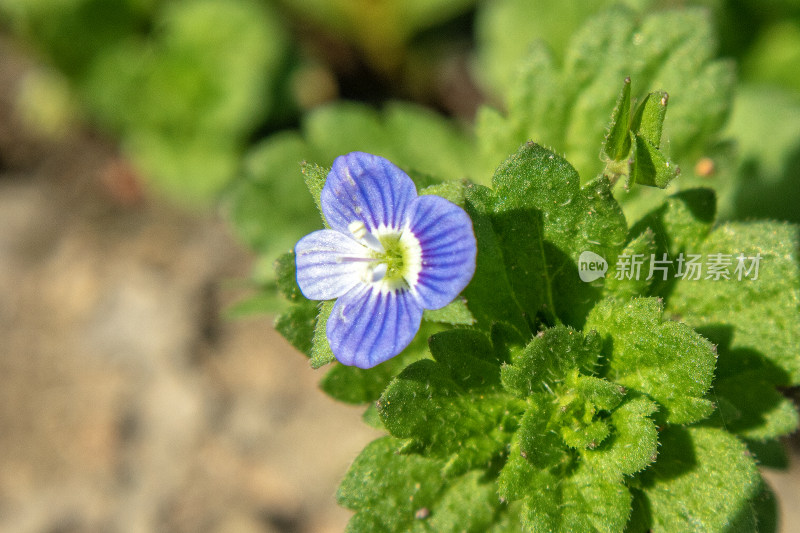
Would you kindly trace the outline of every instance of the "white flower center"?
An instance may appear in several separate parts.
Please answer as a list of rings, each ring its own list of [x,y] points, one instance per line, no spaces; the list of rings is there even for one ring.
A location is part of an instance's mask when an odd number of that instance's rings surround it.
[[[422,266],[422,250],[418,240],[408,227],[399,230],[382,226],[376,229],[374,234],[368,231],[362,221],[353,221],[347,226],[354,238],[368,248],[367,267],[362,278],[365,282],[378,285],[380,291],[384,293],[407,289],[413,289],[417,282]]]

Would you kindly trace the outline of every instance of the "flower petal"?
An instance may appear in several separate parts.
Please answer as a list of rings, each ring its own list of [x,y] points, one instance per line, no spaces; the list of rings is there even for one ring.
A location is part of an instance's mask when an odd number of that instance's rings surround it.
[[[404,172],[388,160],[378,156],[361,152],[353,152],[336,158],[321,193],[321,204],[323,213],[330,227],[346,234],[350,233],[348,226],[355,221],[361,221],[371,233],[381,226],[398,229],[404,224],[407,207],[417,196],[415,184]]]
[[[438,309],[450,303],[468,284],[474,275],[477,247],[471,219],[463,209],[441,197],[430,195],[423,195],[416,200],[410,213],[409,229],[418,240],[422,251],[422,265],[414,288],[424,309]]]
[[[334,355],[342,364],[364,368],[370,368],[400,353],[413,339],[421,324],[422,311],[415,297],[407,290],[390,291],[386,292],[379,290],[376,285],[359,285],[336,301],[327,324],[327,337]]]
[[[333,230],[326,229],[316,231],[302,238],[295,247],[298,286],[306,297],[313,300],[327,300],[337,298],[351,290],[355,285],[362,283],[369,263],[369,250],[348,236]]]

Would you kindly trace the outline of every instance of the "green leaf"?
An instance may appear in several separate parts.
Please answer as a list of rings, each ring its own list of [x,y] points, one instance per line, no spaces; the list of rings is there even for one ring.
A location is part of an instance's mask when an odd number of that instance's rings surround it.
[[[278,316],[275,321],[275,329],[297,349],[301,352],[309,356],[312,352],[312,339],[317,321],[318,309],[316,303],[306,300],[292,306],[286,311]]]
[[[632,475],[644,469],[656,460],[658,443],[658,435],[656,427],[651,417],[658,409],[655,403],[643,397],[637,397],[629,400],[613,411],[610,422],[614,430],[612,436],[594,449],[587,449],[581,452],[586,465],[606,479],[620,479],[625,475]]]
[[[302,168],[302,172],[305,183],[311,195],[326,228],[329,226],[322,210],[321,201],[321,193],[330,170],[314,164],[303,163]]]
[[[493,388],[500,382],[500,361],[496,358],[496,353],[488,337],[480,331],[467,329],[452,329],[432,335],[428,341],[431,353],[436,361],[446,367],[451,376],[459,385],[468,389],[487,387]]]
[[[419,106],[396,102],[388,104],[380,114],[367,105],[344,102],[340,102],[316,109],[304,118],[302,129],[310,151],[319,154],[315,160],[323,165],[330,165],[337,156],[357,150],[376,154],[385,157],[404,169],[418,172],[444,179],[460,179],[474,176],[476,154],[469,138],[444,118]]]
[[[432,507],[445,487],[440,474],[442,462],[414,455],[397,455],[398,441],[385,436],[370,443],[359,455],[350,467],[337,492],[337,501],[341,506],[357,512],[348,525],[347,531],[358,532],[383,531],[387,532],[400,531],[412,524],[419,509]]]
[[[508,516],[498,498],[493,484],[476,471],[445,481],[440,473],[444,465],[442,461],[411,454],[397,454],[399,441],[385,436],[369,444],[356,459],[348,471],[337,492],[338,504],[356,512],[347,527],[347,532],[447,532],[466,531],[473,532],[494,531],[489,527],[513,523],[513,516]]]
[[[523,350],[527,342],[527,338],[511,326],[502,322],[495,322],[491,327],[490,334],[496,358],[501,364],[505,363],[508,364]]]
[[[732,114],[725,131],[726,135],[735,140],[737,149],[736,168],[730,169],[733,178],[724,170],[711,177],[720,193],[720,211],[725,219],[767,219],[800,222],[800,212],[796,207],[800,202],[800,156],[800,130],[796,127],[800,120],[800,101],[795,93],[761,85],[741,83],[737,88]],[[714,160],[717,166],[725,161]]]
[[[609,266],[609,270],[606,276],[605,287],[605,293],[621,300],[626,300],[634,297],[647,295],[652,280],[648,279],[651,265],[651,259],[656,253],[655,235],[650,228],[646,228],[640,235],[627,244],[617,258],[617,263]]]
[[[240,178],[235,181],[225,198],[228,215],[239,238],[258,253],[272,261],[276,255],[292,248],[300,237],[322,227],[319,217],[314,216],[314,204],[304,184],[300,164],[304,157],[302,140],[295,134],[276,134],[251,149],[243,158]],[[273,178],[280,175],[280,179]]]
[[[443,308],[436,310],[425,310],[423,314],[423,320],[454,325],[471,325],[475,323],[475,319],[469,310],[466,301],[462,298],[458,298]]]
[[[386,431],[377,408],[376,404],[372,403],[367,405],[367,407],[362,415],[362,419],[367,426],[374,428],[385,433]]]
[[[631,494],[622,482],[603,478],[584,466],[578,466],[571,473],[560,478],[552,478],[549,483],[530,487],[530,494],[524,501],[524,523],[530,531],[574,532],[578,531],[595,532],[611,532],[622,531],[630,513]]]
[[[760,493],[752,502],[757,530],[761,533],[776,533],[778,530],[778,502],[776,496],[766,481],[762,480],[762,489]]]
[[[764,441],[743,439],[749,451],[760,466],[774,469],[785,470],[789,467],[789,458],[782,439],[778,438]]]
[[[433,28],[469,11],[473,4],[470,0],[389,0],[365,9],[349,0],[294,0],[286,3],[303,16],[298,20],[305,20],[328,35],[336,35],[337,41],[346,40],[348,49],[358,47],[357,55],[371,64],[371,70],[375,72],[392,72],[405,66],[401,62],[408,53],[408,41],[426,29]],[[402,13],[402,17],[398,18],[398,13]]]
[[[137,168],[157,190],[167,193],[176,201],[192,204],[210,201],[233,179],[247,138],[272,110],[272,92],[287,49],[284,28],[270,5],[243,0],[220,2],[211,0],[159,4],[148,26],[159,30],[140,35],[133,27],[118,35],[117,41],[93,50],[94,55],[77,82],[82,96],[99,122],[122,137],[123,149]],[[120,16],[104,11],[88,15],[86,28],[73,34],[95,33]],[[93,13],[99,2],[82,2],[77,12]]]
[[[327,323],[334,306],[335,301],[325,301],[320,304],[319,311],[311,341],[310,362],[313,369],[319,368],[336,360],[327,338]]]
[[[655,241],[658,248],[654,251],[659,254],[666,252],[672,257],[678,256],[679,252],[688,252],[695,253],[711,231],[716,215],[716,203],[714,190],[701,188],[699,189],[688,189],[667,197],[661,206],[649,213],[641,220],[637,222],[631,230],[633,234],[650,229],[655,235]]]
[[[683,428],[672,426],[661,431],[659,438],[661,445],[657,462],[640,476],[643,492],[638,496],[645,498],[650,512],[649,519],[638,525],[644,528],[650,528],[654,533],[678,531],[754,531],[756,526],[752,503],[762,490],[762,483],[756,466],[743,443],[722,429],[695,427]]]
[[[628,185],[632,182],[655,187],[663,188],[680,173],[678,167],[669,161],[660,150],[662,130],[665,117],[668,98],[667,93],[662,91],[650,93],[639,103],[633,116],[630,115],[631,97],[631,82],[629,76],[625,81],[622,91],[616,105],[602,151],[601,158],[607,163],[603,173],[613,182],[624,176],[628,178]]]
[[[726,410],[721,409],[713,420],[726,430],[745,439],[762,441],[790,434],[798,428],[798,413],[794,403],[776,390],[773,385],[757,372],[753,371],[717,379],[714,385],[714,395],[718,402],[723,399],[727,402]]]
[[[483,378],[478,375],[471,379],[465,375],[466,364],[453,373],[445,364],[423,359],[407,367],[387,388],[381,396],[379,403],[379,411],[385,426],[394,437],[413,439],[413,444],[434,456],[448,459],[447,472],[451,474],[461,473],[471,468],[489,468],[511,439],[511,434],[516,428],[514,418],[521,409],[509,396],[490,387],[483,387],[471,392],[466,387],[475,386]]]
[[[616,407],[622,394],[618,386],[596,378],[581,376],[581,383],[576,387],[551,393],[535,393],[528,397],[528,407],[512,440],[508,459],[498,476],[498,493],[507,500],[522,500],[524,516],[528,528],[535,531],[618,531],[623,527],[630,511],[630,495],[624,484],[624,476],[639,472],[655,460],[658,442],[655,424],[649,417],[656,409],[655,403],[643,397],[635,397]],[[570,445],[581,449],[581,460],[567,450],[560,436],[563,432],[565,420],[564,396],[574,395],[576,389],[582,397],[614,411],[607,419],[613,435],[596,448]]]
[[[503,85],[507,115],[486,111],[478,114],[478,138],[488,167],[495,165],[518,144],[530,140],[545,144],[564,154],[586,183],[603,170],[596,151],[603,145],[609,113],[617,100],[620,80],[630,77],[639,87],[631,96],[638,100],[652,91],[671,90],[670,122],[663,132],[669,141],[670,155],[680,166],[691,167],[717,134],[727,115],[734,77],[731,64],[715,60],[715,38],[706,13],[698,9],[660,11],[640,17],[628,9],[614,8],[602,12],[586,21],[570,38],[561,64],[542,43],[533,44],[525,61],[514,66],[517,75]],[[531,4],[530,11],[540,6]]]
[[[291,302],[296,302],[305,300],[297,284],[296,277],[296,271],[295,256],[293,252],[289,252],[280,256],[275,262],[275,277],[278,288],[283,296]]]
[[[425,520],[425,527],[415,528],[415,530],[438,532],[448,532],[469,531],[480,532],[487,531],[489,527],[497,524],[500,512],[500,504],[494,483],[486,480],[481,471],[472,471],[448,483],[447,489],[429,513],[427,518],[417,520]],[[418,512],[418,517],[423,515]]]
[[[607,419],[600,411],[610,411],[620,403],[625,392],[623,387],[600,378],[581,375],[575,369],[562,384],[554,389],[558,408],[557,420],[560,425],[560,433],[565,445],[577,450],[597,448],[610,434],[611,428]]]
[[[596,331],[604,340],[603,353],[608,360],[607,378],[628,388],[647,394],[658,402],[663,409],[658,415],[670,423],[687,423],[703,419],[711,413],[714,405],[704,397],[711,384],[715,365],[715,354],[710,343],[685,324],[662,320],[662,303],[654,298],[637,298],[624,303],[611,299],[604,300],[593,309],[586,323],[586,329]]]
[[[638,279],[625,280],[621,283],[631,289],[635,289],[648,284],[648,293],[668,298],[679,276],[692,269],[691,263],[697,261],[696,253],[711,230],[715,219],[716,211],[715,192],[710,189],[702,188],[685,190],[664,199],[661,205],[646,215],[632,227],[631,233],[653,232],[654,247],[649,250],[636,250],[635,253],[644,254],[642,269]],[[623,290],[618,293],[623,297],[634,296],[633,290]],[[627,276],[631,274],[630,263],[626,267]],[[620,275],[620,270],[616,269],[615,277]]]
[[[530,342],[522,352],[512,356],[512,364],[504,366],[501,370],[502,385],[511,392],[521,397],[525,397],[533,393],[546,392],[565,380],[572,371],[578,369],[585,373],[593,373],[602,345],[597,335],[593,334],[586,336],[568,327],[560,326],[545,330]]]
[[[595,376],[578,375],[575,379],[574,387],[577,394],[598,409],[609,411],[615,408],[622,400],[625,394],[625,388],[601,378],[593,377]]]
[[[631,138],[629,133],[630,125],[631,89],[631,81],[630,77],[626,77],[624,81],[623,87],[614,109],[608,133],[603,144],[603,154],[609,161],[618,161],[628,159],[631,147]]]
[[[465,180],[452,180],[441,183],[438,183],[419,189],[419,195],[435,195],[440,196],[457,205],[463,208],[466,200],[466,190],[470,183]]]
[[[581,281],[577,270],[578,258],[583,252],[590,251],[613,263],[626,240],[627,226],[621,210],[611,195],[608,181],[602,178],[581,188],[579,178],[574,168],[566,161],[552,152],[536,144],[527,143],[498,168],[493,178],[496,200],[494,208],[497,217],[527,216],[525,222],[532,224],[538,212],[543,219],[544,238],[522,249],[530,276],[530,291],[535,292],[544,284],[544,304],[564,323],[580,328],[593,302],[600,298],[600,292],[594,286]],[[522,238],[536,238],[535,225],[525,233],[519,233],[509,244],[522,246]],[[541,270],[542,256],[547,264],[539,279],[535,275],[536,271]]]
[[[545,252],[544,225],[541,212],[531,209],[512,209],[493,213],[491,217],[491,221],[502,255],[494,260],[501,259],[505,266],[505,273],[516,300],[523,311],[525,320],[532,330],[538,318],[551,323],[555,321],[552,288],[552,282],[549,278]]]
[[[796,226],[780,223],[760,222],[726,224],[713,231],[694,252],[701,255],[707,263],[711,254],[722,254],[721,259],[730,258],[729,279],[709,279],[705,268],[699,280],[679,279],[667,304],[667,311],[698,330],[718,346],[720,376],[734,375],[752,369],[758,369],[764,378],[778,385],[800,384],[800,360],[797,356],[797,348],[800,344],[800,273],[797,260],[798,230]],[[748,277],[745,270],[755,263],[754,257],[760,257],[757,280],[753,269]],[[736,269],[740,253],[745,258],[741,281]]]
[[[607,422],[601,419],[588,421],[580,417],[573,417],[569,420],[565,420],[560,429],[560,434],[565,444],[569,447],[578,450],[589,448],[593,448],[604,441],[610,435],[610,429]]]
[[[637,106],[637,108],[631,120],[631,124],[630,129],[640,138],[656,148],[660,147],[664,122],[666,114],[668,99],[668,94],[663,91],[657,91],[648,94]]]
[[[534,475],[527,471],[531,466],[539,470],[546,470],[567,462],[570,458],[560,437],[556,414],[556,405],[551,395],[536,394],[528,399],[528,406],[519,423],[519,428],[512,443],[512,458],[519,462],[518,457],[524,459],[525,468],[513,464],[505,466],[498,482],[501,496],[513,500],[522,498],[528,492],[527,479]],[[523,477],[519,478],[520,473]]]
[[[657,146],[641,136],[635,135],[635,146],[632,159],[633,161],[631,176],[633,182],[663,189],[678,175],[679,171],[678,167],[667,159]]]
[[[520,332],[530,332],[529,326],[524,318],[524,314],[512,290],[503,260],[503,252],[492,222],[492,204],[494,200],[492,190],[479,185],[471,185],[467,190],[465,209],[471,218],[477,243],[476,269],[472,280],[463,292],[478,327],[487,330],[496,322],[506,323]]]
[[[476,31],[478,42],[479,76],[489,87],[500,93],[513,82],[516,69],[528,54],[531,46],[539,42],[546,42],[555,56],[561,58],[574,32],[584,21],[610,5],[623,4],[636,8],[647,6],[647,1],[637,0],[594,0],[589,3],[576,4],[561,2],[557,0],[540,0],[534,3],[527,0],[495,0],[479,4],[476,16]]]

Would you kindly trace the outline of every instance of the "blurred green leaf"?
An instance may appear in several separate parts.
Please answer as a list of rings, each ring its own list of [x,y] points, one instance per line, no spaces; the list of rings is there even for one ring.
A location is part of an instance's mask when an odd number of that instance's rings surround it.
[[[800,6],[794,5],[795,17],[791,18],[775,17],[776,22],[763,28],[747,52],[742,61],[742,77],[749,82],[764,84],[768,83],[791,90],[795,93],[800,93],[800,75],[796,66],[800,61],[800,24],[797,17],[800,12]]]
[[[484,108],[478,115],[477,133],[487,167],[493,166],[519,143],[530,140],[547,145],[564,154],[586,183],[603,170],[597,154],[602,145],[609,114],[617,97],[621,80],[629,76],[635,85],[631,95],[637,99],[654,90],[670,89],[673,104],[664,131],[669,159],[689,168],[714,139],[728,112],[733,79],[731,64],[714,60],[714,36],[706,13],[701,10],[687,9],[652,13],[639,18],[631,11],[616,7],[599,13],[586,21],[570,39],[561,65],[543,43],[534,44],[512,80],[504,84],[503,96],[507,107],[506,115]]]
[[[157,189],[171,194],[176,200],[190,204],[210,200],[234,177],[247,137],[270,113],[272,88],[286,49],[285,36],[281,24],[268,6],[251,0],[193,0],[166,4],[157,11],[155,25],[158,29],[151,38],[132,33],[114,45],[97,49],[84,77],[78,80],[81,92],[90,109],[101,122],[121,136],[127,154]]]
[[[737,167],[733,169],[736,179],[732,180],[723,174],[709,178],[721,192],[720,209],[722,217],[742,219],[765,218],[800,222],[800,212],[796,207],[800,202],[800,96],[771,87],[745,84],[738,88],[731,118],[725,130],[727,134],[736,140],[738,150]]]
[[[387,0],[379,2],[344,0],[279,0],[282,4],[324,28],[329,32],[358,46],[365,52],[368,59],[377,70],[390,71],[397,68],[403,58],[407,42],[419,31],[433,26],[466,11],[476,0]]]
[[[583,22],[605,8],[615,4],[623,4],[637,9],[651,3],[646,0],[592,0],[588,2],[574,3],[555,0],[540,0],[533,2],[526,0],[493,0],[479,4],[476,20],[481,81],[500,93],[513,82],[515,69],[524,60],[532,46],[539,41],[545,42],[553,51],[556,57],[562,58],[572,35]]]
[[[228,215],[239,238],[258,253],[273,256],[291,249],[300,237],[322,227],[320,217],[314,214],[314,202],[304,183],[302,164],[304,153],[302,141],[296,134],[277,134],[253,148],[245,158],[240,176],[226,195]]]

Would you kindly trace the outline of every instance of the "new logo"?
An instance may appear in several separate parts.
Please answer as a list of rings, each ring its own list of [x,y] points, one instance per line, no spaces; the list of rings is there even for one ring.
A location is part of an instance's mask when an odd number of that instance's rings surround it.
[[[580,279],[584,282],[590,282],[605,276],[608,269],[608,263],[602,256],[590,251],[583,251],[579,257],[578,266]]]

